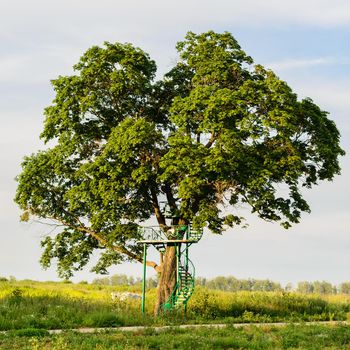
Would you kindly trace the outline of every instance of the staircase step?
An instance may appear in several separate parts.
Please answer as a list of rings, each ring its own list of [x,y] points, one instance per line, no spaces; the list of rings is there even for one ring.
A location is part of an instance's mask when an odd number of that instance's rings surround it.
[[[186,294],[178,295],[177,298],[187,298],[188,297],[190,293],[184,293]]]

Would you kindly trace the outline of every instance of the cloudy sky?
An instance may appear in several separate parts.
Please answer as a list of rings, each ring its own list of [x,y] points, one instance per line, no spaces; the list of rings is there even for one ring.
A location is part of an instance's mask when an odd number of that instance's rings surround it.
[[[249,218],[250,228],[231,230],[220,236],[206,235],[199,244],[192,248],[192,259],[196,265],[198,275],[206,277],[221,275],[233,275],[240,278],[268,278],[284,283],[305,280],[327,280],[334,283],[350,280],[350,226],[349,222],[350,134],[349,110],[350,104],[350,2],[346,0],[284,0],[218,0],[214,1],[200,0],[175,1],[63,0],[40,1],[1,0],[0,5],[0,133],[0,276],[14,276],[19,279],[57,280],[54,267],[46,271],[41,270],[38,262],[40,255],[40,239],[49,229],[37,223],[19,223],[20,212],[13,202],[16,185],[14,178],[20,171],[22,157],[44,147],[38,136],[42,128],[43,109],[50,104],[54,94],[49,81],[59,75],[70,74],[72,65],[76,63],[83,52],[92,45],[102,45],[104,41],[117,42],[130,42],[146,50],[158,64],[160,77],[177,58],[174,46],[189,30],[199,33],[212,29],[218,32],[229,31],[234,35],[242,47],[256,62],[272,69],[296,91],[300,97],[312,97],[321,108],[330,112],[330,116],[337,124],[342,136],[342,147],[349,153],[341,160],[343,173],[331,183],[322,183],[305,195],[311,206],[312,213],[303,217],[302,223],[286,231],[277,224],[269,224],[253,218]],[[141,274],[141,266],[133,263],[111,268],[111,273]],[[87,270],[76,275],[75,280],[95,278]]]

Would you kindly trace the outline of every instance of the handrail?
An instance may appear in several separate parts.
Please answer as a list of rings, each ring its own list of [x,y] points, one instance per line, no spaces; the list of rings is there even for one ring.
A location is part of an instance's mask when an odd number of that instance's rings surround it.
[[[155,241],[149,243],[154,245],[163,255],[167,246],[171,244],[176,246],[175,254],[176,254],[178,265],[176,283],[173,290],[167,300],[162,306],[164,310],[169,310],[181,305],[186,305],[188,300],[194,291],[195,279],[195,268],[193,262],[188,257],[188,250],[189,246],[199,241],[204,233],[202,229],[197,230],[193,229],[192,225],[172,225],[166,232],[158,226],[139,227],[140,236],[146,241]]]
[[[202,229],[198,230],[194,230],[191,225],[172,225],[170,229],[166,232],[158,226],[139,227],[139,229],[143,239],[150,239],[148,240],[155,239],[161,240],[174,239],[182,239],[186,233],[188,239],[194,242],[198,242],[201,238],[203,233]]]
[[[151,226],[147,227],[143,227],[139,228],[141,234],[143,238],[143,239],[152,240],[165,240],[167,239],[163,231],[163,230],[156,226]]]
[[[188,267],[187,265],[187,269],[186,271],[185,264],[181,264],[180,267],[184,269],[184,271],[191,275],[191,276],[194,280],[195,272],[195,267],[192,261],[188,258],[187,257],[187,261]]]
[[[186,260],[184,253],[186,248],[175,255],[179,258],[179,270],[180,274],[184,272],[185,274],[185,279],[179,278],[175,285],[173,290],[168,299],[163,305],[163,310],[169,310],[177,305],[178,300],[180,304],[186,304],[193,292],[195,284],[195,268],[193,263],[187,256]],[[183,300],[180,299],[182,296]],[[186,265],[188,266],[186,270]],[[187,265],[186,263],[187,259]]]

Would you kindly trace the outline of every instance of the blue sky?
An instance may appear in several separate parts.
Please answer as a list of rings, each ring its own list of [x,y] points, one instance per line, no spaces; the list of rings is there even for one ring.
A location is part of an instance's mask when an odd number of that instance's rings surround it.
[[[146,50],[158,64],[160,77],[177,58],[175,43],[183,38],[187,31],[202,32],[212,29],[219,32],[228,31],[234,35],[242,47],[255,61],[272,69],[296,91],[300,97],[310,96],[335,120],[342,135],[342,147],[350,154],[350,124],[348,118],[350,107],[350,1],[299,0],[289,1],[266,0],[164,1],[70,0],[53,1],[33,0],[27,2],[2,0],[0,4],[0,117],[1,121],[0,160],[2,167],[0,175],[0,275],[36,279],[56,279],[55,268],[42,272],[38,262],[40,255],[40,239],[49,229],[34,222],[27,224],[18,222],[20,213],[13,202],[16,185],[14,178],[20,171],[22,157],[44,147],[38,137],[42,126],[44,108],[50,104],[53,94],[49,81],[59,75],[70,74],[72,66],[86,49],[93,45],[102,45],[104,41],[130,42]],[[276,224],[269,224],[251,217],[249,229],[230,230],[220,237],[206,235],[198,245],[192,248],[192,256],[200,276],[232,275],[242,278],[268,278],[282,282],[306,280],[326,280],[336,283],[349,280],[350,262],[349,186],[350,168],[349,154],[341,160],[343,173],[331,183],[322,184],[305,194],[311,205],[312,213],[303,217],[303,222],[287,231]],[[141,266],[133,263],[111,268],[111,273],[141,274]],[[76,280],[96,277],[85,271],[77,274]]]

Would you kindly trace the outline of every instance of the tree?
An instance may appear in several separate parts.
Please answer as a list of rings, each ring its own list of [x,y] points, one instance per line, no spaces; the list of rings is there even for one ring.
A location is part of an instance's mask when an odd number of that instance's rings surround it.
[[[306,294],[310,294],[314,292],[314,287],[312,282],[304,281],[300,282],[298,282],[297,286],[297,290],[299,293]]]
[[[293,284],[290,282],[288,282],[285,287],[286,288],[284,288],[286,292],[291,292],[293,289]]]
[[[340,284],[339,289],[339,293],[344,294],[350,294],[350,282],[344,282]]]
[[[313,284],[313,292],[319,294],[337,294],[335,293],[334,293],[334,289],[331,283],[324,281],[314,281]]]
[[[138,226],[153,216],[164,230],[169,229],[159,201],[165,200],[177,218],[175,224],[191,224],[196,228],[207,227],[212,233],[221,233],[225,228],[243,224],[243,219],[238,212],[242,204],[251,207],[252,212],[264,220],[280,222],[286,228],[299,221],[302,212],[309,212],[309,207],[301,192],[302,187],[310,188],[321,180],[330,180],[341,171],[337,160],[344,152],[339,145],[339,133],[333,121],[309,98],[299,101],[289,86],[271,71],[253,63],[230,33],[217,34],[211,31],[200,35],[189,32],[184,41],[178,43],[179,61],[161,80],[155,82],[156,65],[144,51],[129,44],[105,43],[103,47],[91,47],[74,67],[75,75],[61,76],[51,82],[56,94],[51,106],[46,108],[44,127],[41,137],[45,142],[54,142],[54,146],[25,158],[22,165],[23,171],[17,178],[18,186],[15,200],[23,211],[22,219],[26,220],[32,216],[55,222],[58,228],[42,241],[43,253],[40,264],[48,268],[53,260],[57,260],[58,274],[65,277],[84,267],[94,251],[100,252],[100,258],[93,271],[104,272],[111,265],[127,260],[142,261],[140,246],[135,243],[140,237]],[[162,263],[146,262],[160,274],[158,290],[158,308],[167,298],[175,283],[175,249],[168,246]]]
[[[92,282],[92,284],[97,285],[110,285],[111,283],[110,279],[107,277],[103,277],[101,278],[95,278]]]
[[[130,277],[124,274],[116,274],[110,277],[110,284],[113,285],[133,285],[134,283],[133,277],[132,276]]]

